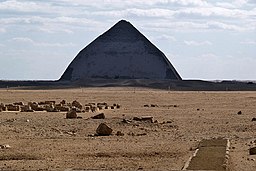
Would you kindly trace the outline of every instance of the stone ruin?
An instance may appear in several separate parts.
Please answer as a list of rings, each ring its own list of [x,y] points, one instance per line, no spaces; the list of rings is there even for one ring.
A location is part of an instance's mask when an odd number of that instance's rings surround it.
[[[85,112],[96,112],[102,110],[114,109],[118,109],[122,106],[119,104],[114,104],[110,105],[104,102],[105,103],[89,103],[82,105],[79,101],[75,100],[71,102],[66,102],[66,100],[63,100],[57,104],[56,101],[49,101],[33,102],[29,102],[26,104],[22,102],[17,102],[10,104],[8,104],[0,103],[0,112],[5,111],[27,112],[43,111],[48,112],[68,112],[72,110],[74,110],[78,113]]]

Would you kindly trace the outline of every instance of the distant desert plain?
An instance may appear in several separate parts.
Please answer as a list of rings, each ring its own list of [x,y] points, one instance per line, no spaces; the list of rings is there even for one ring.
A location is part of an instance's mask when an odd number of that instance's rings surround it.
[[[66,119],[66,112],[56,112],[36,111],[32,112],[6,111],[0,112],[0,170],[182,170],[186,163],[193,154],[202,140],[215,138],[228,139],[230,143],[229,155],[225,169],[233,171],[256,171],[256,155],[249,155],[249,149],[256,146],[256,121],[252,118],[256,117],[256,92],[252,91],[174,91],[157,89],[132,87],[97,87],[93,88],[45,89],[24,89],[6,88],[0,89],[0,102],[6,105],[21,101],[25,104],[32,102],[54,101],[59,104],[62,100],[71,103],[76,100],[83,105],[82,111],[77,113],[78,119]],[[99,123],[105,123],[113,130],[110,136],[100,136],[95,133]],[[104,103],[110,107],[94,111],[84,111],[85,104],[90,104]],[[106,119],[96,119],[90,118],[100,113],[104,113]],[[152,117],[152,121],[138,120],[142,117]],[[121,108],[117,108],[115,104],[119,104]]]

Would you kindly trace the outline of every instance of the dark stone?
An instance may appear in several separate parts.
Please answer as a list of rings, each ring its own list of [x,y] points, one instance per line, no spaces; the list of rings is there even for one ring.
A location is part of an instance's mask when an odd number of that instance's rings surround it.
[[[124,119],[120,122],[128,124],[129,123],[132,121]]]
[[[249,154],[252,155],[256,155],[256,147],[253,147],[249,149]]]
[[[153,117],[151,116],[143,116],[141,117],[134,117],[133,120],[138,121],[143,121],[147,122],[148,121],[152,123],[153,123]]]
[[[107,136],[111,135],[111,134],[113,130],[104,123],[101,123],[96,130],[97,135],[102,136]]]
[[[155,104],[151,104],[151,107],[157,107],[159,106]]]
[[[105,119],[105,117],[104,113],[101,113],[96,115],[90,118],[94,119]]]
[[[77,118],[77,114],[76,110],[72,109],[72,110],[66,113],[66,118],[69,119],[76,119]]]
[[[256,121],[256,118],[252,118],[251,122],[252,121]]]
[[[242,111],[240,111],[236,114],[241,115],[242,113]]]
[[[141,118],[137,117],[134,117],[133,120],[138,121],[142,121]]]

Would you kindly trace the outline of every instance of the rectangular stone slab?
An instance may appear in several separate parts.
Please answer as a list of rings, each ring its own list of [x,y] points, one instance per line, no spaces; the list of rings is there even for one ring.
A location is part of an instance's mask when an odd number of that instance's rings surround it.
[[[191,160],[188,167],[187,166],[186,170],[220,170],[218,171],[226,170],[225,164],[226,162],[226,157],[228,140],[226,139],[212,139],[208,140],[202,140],[199,145],[199,148],[197,152],[193,158]]]

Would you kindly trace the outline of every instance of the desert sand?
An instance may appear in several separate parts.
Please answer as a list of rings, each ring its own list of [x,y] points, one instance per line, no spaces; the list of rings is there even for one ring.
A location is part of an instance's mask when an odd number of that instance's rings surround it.
[[[256,115],[256,92],[244,92],[214,91],[210,92],[196,91],[172,91],[129,87],[117,88],[106,87],[104,88],[89,88],[42,90],[0,89],[0,103],[8,104],[21,101],[23,102],[52,100],[59,102],[64,99],[69,102],[76,100],[83,104],[105,102],[109,104],[117,103],[121,105],[121,109],[105,110],[96,113],[88,112],[77,114],[83,119],[65,119],[66,112],[35,112],[31,113],[21,112],[0,112],[0,145],[9,145],[10,148],[0,148],[0,170],[84,170],[88,169],[121,170],[181,170],[186,162],[193,153],[201,140],[215,138],[227,138],[231,141],[230,156],[228,163],[228,170],[237,171],[256,171],[256,156],[249,154],[249,148],[256,146],[256,122],[251,121]],[[104,122],[114,130],[111,136],[96,136],[95,132],[99,124]],[[132,118],[142,116],[153,116],[154,123],[136,121]],[[97,120],[89,118],[100,112],[104,113],[107,118]],[[117,131],[121,131],[125,136],[115,136]],[[123,123],[123,118],[131,122]]]

